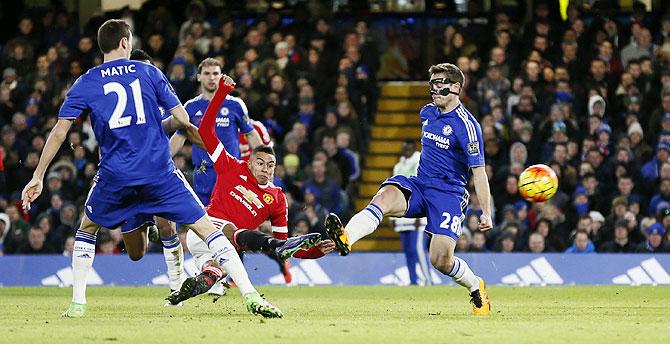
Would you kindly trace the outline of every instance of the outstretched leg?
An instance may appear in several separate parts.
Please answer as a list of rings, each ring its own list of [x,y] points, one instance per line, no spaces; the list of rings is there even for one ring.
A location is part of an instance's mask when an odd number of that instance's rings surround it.
[[[330,238],[335,242],[336,248],[343,256],[349,253],[353,244],[362,238],[372,233],[380,224],[384,216],[403,216],[407,210],[407,203],[405,195],[399,188],[394,185],[384,185],[373,198],[368,206],[353,216],[347,225],[343,227],[342,223],[337,215],[330,213],[325,221],[325,226]]]
[[[318,233],[310,233],[303,235],[281,240],[257,230],[252,230],[240,229],[235,232],[234,237],[235,243],[244,250],[268,252],[273,252],[279,260],[284,260],[290,258],[297,252],[303,249],[309,249],[321,241],[321,235]]]
[[[207,245],[209,249],[213,254],[215,264],[206,267],[202,274],[185,280],[179,292],[171,294],[168,300],[174,304],[208,291],[214,283],[208,283],[224,277],[224,271],[230,275],[244,297],[248,312],[255,314],[259,314],[265,317],[283,317],[283,313],[263,299],[253,286],[243,265],[234,247],[221,231],[216,229],[206,214],[194,224],[188,225]]]

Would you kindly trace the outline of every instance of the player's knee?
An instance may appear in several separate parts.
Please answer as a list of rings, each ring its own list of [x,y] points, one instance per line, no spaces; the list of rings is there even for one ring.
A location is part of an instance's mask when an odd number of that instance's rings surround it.
[[[143,258],[144,254],[144,252],[128,252],[128,254],[129,258],[133,261],[138,261]]]
[[[431,255],[430,260],[432,265],[438,270],[446,274],[447,273],[452,269],[454,263],[452,258],[451,260],[448,255]]]
[[[157,221],[156,226],[157,227],[162,238],[168,237],[176,233],[176,232],[173,228],[171,223],[167,221]]]
[[[202,264],[202,269],[206,268],[211,266],[218,267],[219,265],[214,259],[210,259],[206,261]]]
[[[146,250],[140,249],[134,250],[136,249],[128,249],[127,247],[127,251],[129,258],[133,261],[137,261],[143,258],[145,254]]]
[[[374,197],[371,203],[376,205],[383,211],[385,215],[393,216],[397,212],[404,212],[406,206],[406,202],[402,193],[397,187],[391,185],[387,185],[382,187]]]

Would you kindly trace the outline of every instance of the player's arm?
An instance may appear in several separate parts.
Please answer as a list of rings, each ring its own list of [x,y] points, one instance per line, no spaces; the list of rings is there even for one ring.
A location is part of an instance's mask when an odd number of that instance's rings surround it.
[[[490,189],[487,174],[485,168],[485,157],[481,127],[472,117],[467,114],[459,115],[462,120],[464,125],[459,130],[458,140],[466,156],[468,167],[472,170],[473,176],[473,182],[482,210],[479,227],[481,231],[486,231],[492,228],[491,210],[490,203]]]
[[[72,120],[66,119],[59,119],[51,131],[47,139],[38,163],[31,180],[25,187],[22,193],[22,200],[24,210],[30,210],[30,204],[41,194],[43,186],[43,180],[47,169],[56,154],[65,140],[68,132],[72,124]]]
[[[190,122],[188,114],[183,106],[179,105],[170,110],[171,116],[162,121],[162,125],[165,132],[169,134],[181,129],[184,134],[189,141],[205,150],[204,144],[198,132],[198,128]],[[174,148],[178,148],[173,153],[173,147],[171,143],[170,150],[172,155],[176,154],[183,145],[183,141],[179,147],[176,143]]]
[[[176,133],[175,134],[171,136],[169,143],[170,150],[171,156],[173,156],[177,154],[181,149],[184,145],[186,140],[186,137],[180,134]]]
[[[203,117],[198,131],[203,142],[205,150],[207,151],[213,163],[217,166],[217,162],[221,156],[227,160],[227,153],[223,145],[216,134],[215,129],[216,116],[226,97],[235,87],[234,81],[229,76],[225,75],[219,80],[219,86],[208,106]]]
[[[252,149],[262,144],[262,142],[261,138],[259,134],[256,130],[252,129],[250,132],[245,134],[251,148]]]
[[[473,182],[483,214],[480,218],[479,228],[483,231],[491,229],[492,225],[490,199],[490,188],[486,171],[484,166],[478,166],[473,168],[472,167]]]
[[[274,237],[279,240],[288,240],[288,208],[287,204],[286,199],[283,193],[278,193],[278,198],[273,204],[273,208],[270,214],[270,222],[272,226],[272,233]]]

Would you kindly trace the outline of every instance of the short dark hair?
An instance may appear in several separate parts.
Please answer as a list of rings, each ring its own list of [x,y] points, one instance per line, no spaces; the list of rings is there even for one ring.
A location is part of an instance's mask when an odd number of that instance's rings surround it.
[[[576,239],[579,234],[585,234],[588,239],[589,235],[587,231],[583,230],[580,229],[575,232],[573,240],[574,239]]]
[[[614,225],[614,228],[621,227],[628,229],[628,221],[624,219],[619,219],[621,220],[617,220]]]
[[[202,68],[207,67],[213,66],[217,66],[221,69],[223,69],[223,67],[220,62],[216,59],[209,57],[211,58],[207,58],[200,62],[198,66],[198,74],[202,73]]]
[[[624,174],[618,177],[619,181],[621,179],[629,179],[634,182],[633,177],[629,174]]]
[[[461,84],[462,88],[464,81],[464,75],[462,71],[455,65],[450,63],[439,63],[441,64],[433,65],[428,69],[429,75],[440,73],[446,73],[447,79],[455,83],[457,82]]]
[[[254,155],[260,152],[266,153],[274,156],[276,155],[274,150],[273,147],[266,145],[259,145],[252,150],[252,155]]]
[[[134,60],[146,62],[152,64],[153,64],[153,61],[151,57],[148,53],[143,50],[139,49],[136,49],[132,51],[130,56],[130,60]]]
[[[125,37],[125,38],[130,39],[131,29],[129,25],[125,21],[116,19],[110,19],[101,25],[98,31],[97,36],[98,45],[103,53],[108,53],[113,50],[118,48],[120,40]]]
[[[582,220],[586,220],[593,221],[593,220],[588,214],[584,214],[580,216],[579,215],[578,222]]]
[[[589,173],[591,172],[587,173],[581,178],[584,180],[589,178],[593,178],[597,180],[598,180],[597,176],[593,173]]]

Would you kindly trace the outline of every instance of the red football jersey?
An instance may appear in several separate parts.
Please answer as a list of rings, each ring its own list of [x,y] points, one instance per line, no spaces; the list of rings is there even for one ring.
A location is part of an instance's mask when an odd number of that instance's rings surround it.
[[[266,145],[272,146],[273,142],[271,137],[266,128],[260,121],[252,121],[253,127],[259,135],[263,144]],[[251,155],[252,149],[248,142],[246,135],[240,132],[239,135],[240,152],[241,160],[248,161]]]
[[[226,96],[234,87],[234,85],[226,85],[223,77],[219,82],[219,87],[207,108],[198,131],[217,172],[217,179],[207,211],[209,215],[234,223],[238,229],[254,230],[267,220],[271,221],[274,237],[285,241],[288,236],[288,212],[286,199],[281,189],[271,184],[261,186],[251,173],[246,162],[238,160],[228,154],[215,133],[214,126],[217,112]],[[312,259],[321,257],[323,254],[318,247],[313,247],[308,250],[302,250],[296,253],[293,257]]]
[[[281,188],[277,187],[270,183],[264,186],[259,185],[257,181],[248,168],[247,163],[236,159],[224,151],[213,164],[218,176],[212,193],[210,205],[206,208],[209,215],[234,223],[238,229],[257,229],[265,220],[270,220],[273,227],[273,232],[287,232],[287,207],[286,200]]]
[[[270,183],[262,187],[251,173],[246,163],[233,157],[227,152],[215,133],[214,128],[216,117],[216,110],[233,87],[223,84],[223,77],[220,82],[220,86],[207,108],[198,130],[207,151],[213,163],[217,178],[207,210],[209,215],[232,222],[239,229],[255,229],[268,219],[272,222],[273,232],[287,234],[287,206],[285,197],[281,189]]]

